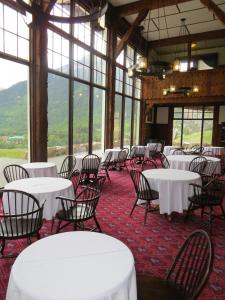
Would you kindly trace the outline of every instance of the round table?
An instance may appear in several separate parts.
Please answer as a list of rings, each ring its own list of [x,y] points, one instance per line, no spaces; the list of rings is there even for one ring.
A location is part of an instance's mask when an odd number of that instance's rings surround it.
[[[189,166],[192,160],[199,156],[193,155],[168,155],[167,158],[170,164],[170,168],[172,169],[189,170]],[[205,158],[208,160],[210,160],[210,163],[215,164],[216,164],[215,174],[220,174],[221,172],[221,165],[220,160],[219,158],[211,157],[210,158],[206,156]],[[207,168],[204,172],[207,174]]]
[[[204,152],[207,151],[213,152],[211,153],[216,156],[216,155],[220,156],[225,154],[225,149],[224,147],[210,146],[209,147],[205,146],[204,148]]]
[[[162,144],[160,143],[147,143],[147,147],[152,150],[156,150],[157,152],[161,152],[162,148]]]
[[[17,299],[24,300],[107,300],[137,300],[136,283],[136,278],[133,255],[127,246],[120,241],[110,236],[98,233],[77,231],[78,232],[68,232],[50,236],[42,239],[34,243],[25,249],[17,258],[11,270],[7,292],[6,300],[13,300]]]
[[[112,152],[112,156],[110,161],[112,162],[118,158],[118,156],[119,152],[123,149],[118,149],[114,148],[116,149],[112,148],[114,149],[106,149],[102,157],[102,160],[100,161],[104,162],[109,152]]]
[[[171,154],[171,150],[175,150],[181,148],[178,146],[164,146],[163,154],[166,156]]]
[[[55,164],[54,163],[44,162],[32,162],[34,163],[30,163],[22,164],[21,166],[26,169],[30,177],[57,177],[57,168]]]
[[[143,173],[147,179],[150,184],[151,189],[155,190],[159,192],[159,197],[160,213],[162,214],[166,213],[169,215],[175,211],[181,213],[188,208],[188,196],[191,196],[193,193],[193,189],[188,184],[193,183],[201,185],[201,179],[199,174],[188,171],[172,169],[152,169],[150,170],[143,171]]]
[[[45,202],[44,206],[43,217],[48,220],[51,220],[59,209],[60,205],[59,201],[55,198],[58,196],[62,196],[70,198],[74,198],[74,193],[73,186],[71,181],[63,178],[51,177],[37,177],[33,178],[29,178],[13,181],[5,185],[5,189],[11,189],[23,191],[31,194],[36,197],[41,206]]]

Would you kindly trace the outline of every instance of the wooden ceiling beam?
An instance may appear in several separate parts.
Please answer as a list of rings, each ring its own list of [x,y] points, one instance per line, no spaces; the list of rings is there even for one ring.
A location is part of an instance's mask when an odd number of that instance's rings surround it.
[[[142,1],[138,1],[131,3],[130,3],[116,7],[115,9],[117,13],[120,17],[123,17],[129,15],[135,14],[139,12],[144,9],[152,10],[155,9],[161,8],[167,6],[175,5],[181,3],[191,1],[189,0],[163,0],[159,1],[151,0],[140,0]]]
[[[225,14],[223,10],[219,7],[211,0],[200,0],[200,2],[204,5],[217,16],[217,17],[225,26]]]
[[[223,30],[220,30],[205,32],[189,35],[170,38],[159,40],[152,41],[148,42],[148,47],[150,48],[154,48],[168,46],[190,42],[198,42],[198,41],[214,39],[219,38],[224,38],[225,36],[225,29],[221,29]]]
[[[135,20],[130,27],[126,32],[122,38],[117,46],[115,53],[115,59],[118,56],[128,42],[134,32],[139,25],[146,17],[148,13],[148,10],[145,9],[140,12]]]

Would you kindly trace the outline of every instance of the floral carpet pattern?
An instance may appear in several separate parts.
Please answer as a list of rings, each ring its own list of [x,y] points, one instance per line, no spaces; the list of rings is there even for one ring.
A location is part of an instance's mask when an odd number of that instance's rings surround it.
[[[107,180],[104,185],[102,194],[97,209],[97,217],[103,232],[120,240],[126,244],[131,250],[135,259],[136,271],[148,273],[155,276],[164,277],[175,256],[186,237],[195,229],[205,229],[206,219],[201,219],[197,212],[186,222],[184,222],[184,215],[174,213],[173,217],[170,223],[164,215],[160,215],[158,211],[154,212],[148,214],[147,223],[144,227],[144,210],[138,207],[133,211],[132,219],[129,215],[135,196],[134,188],[129,174],[126,169],[121,171],[110,171],[111,183]],[[225,300],[225,221],[218,219],[213,220],[212,238],[214,249],[214,262],[213,269],[208,282],[199,299],[202,300]],[[12,266],[15,259],[0,259],[0,300],[5,299],[9,275]],[[7,241],[5,253],[21,252],[27,245],[26,240],[20,240],[18,241]],[[51,234],[51,221],[44,221],[40,236],[43,238]],[[70,225],[64,230],[71,230]]]

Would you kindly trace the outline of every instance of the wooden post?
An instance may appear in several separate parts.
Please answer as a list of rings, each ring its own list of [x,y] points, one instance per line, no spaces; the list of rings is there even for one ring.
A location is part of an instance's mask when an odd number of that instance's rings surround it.
[[[191,42],[188,42],[188,48],[187,63],[187,71],[190,71],[191,57]]]
[[[105,147],[107,148],[111,148],[113,147],[114,125],[114,111],[115,89],[115,81],[116,71],[115,58],[115,54],[117,39],[114,26],[109,29],[109,39],[108,50],[109,55],[108,70],[107,69],[108,75],[108,80],[107,84],[108,88],[108,97],[106,97],[106,119],[105,138]]]
[[[30,60],[31,64],[30,69],[30,136],[30,146],[31,150],[30,157],[32,162],[39,161],[47,161],[47,133],[48,129],[47,112],[48,103],[47,86],[47,72],[48,68],[47,57],[47,30],[46,21],[40,16],[35,14],[33,17],[33,22],[30,27]]]

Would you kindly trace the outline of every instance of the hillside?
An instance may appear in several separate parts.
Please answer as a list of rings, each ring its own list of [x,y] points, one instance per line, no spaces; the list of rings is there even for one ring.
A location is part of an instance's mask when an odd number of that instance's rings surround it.
[[[16,84],[5,90],[0,91],[0,105],[1,109],[0,128],[0,148],[11,148],[15,146],[15,140],[17,140],[16,145],[20,144],[21,147],[27,145],[27,105],[26,101],[27,95],[27,83],[24,81]],[[49,141],[49,146],[66,145],[68,140],[68,99],[69,81],[62,77],[50,74],[48,80],[48,105]],[[88,124],[89,114],[88,110],[89,86],[75,82],[74,87],[74,125],[77,129],[74,137],[75,143],[80,143],[87,142],[88,138]],[[101,104],[96,102],[94,119],[97,124],[98,132],[101,127]],[[17,139],[21,138],[18,143]]]

